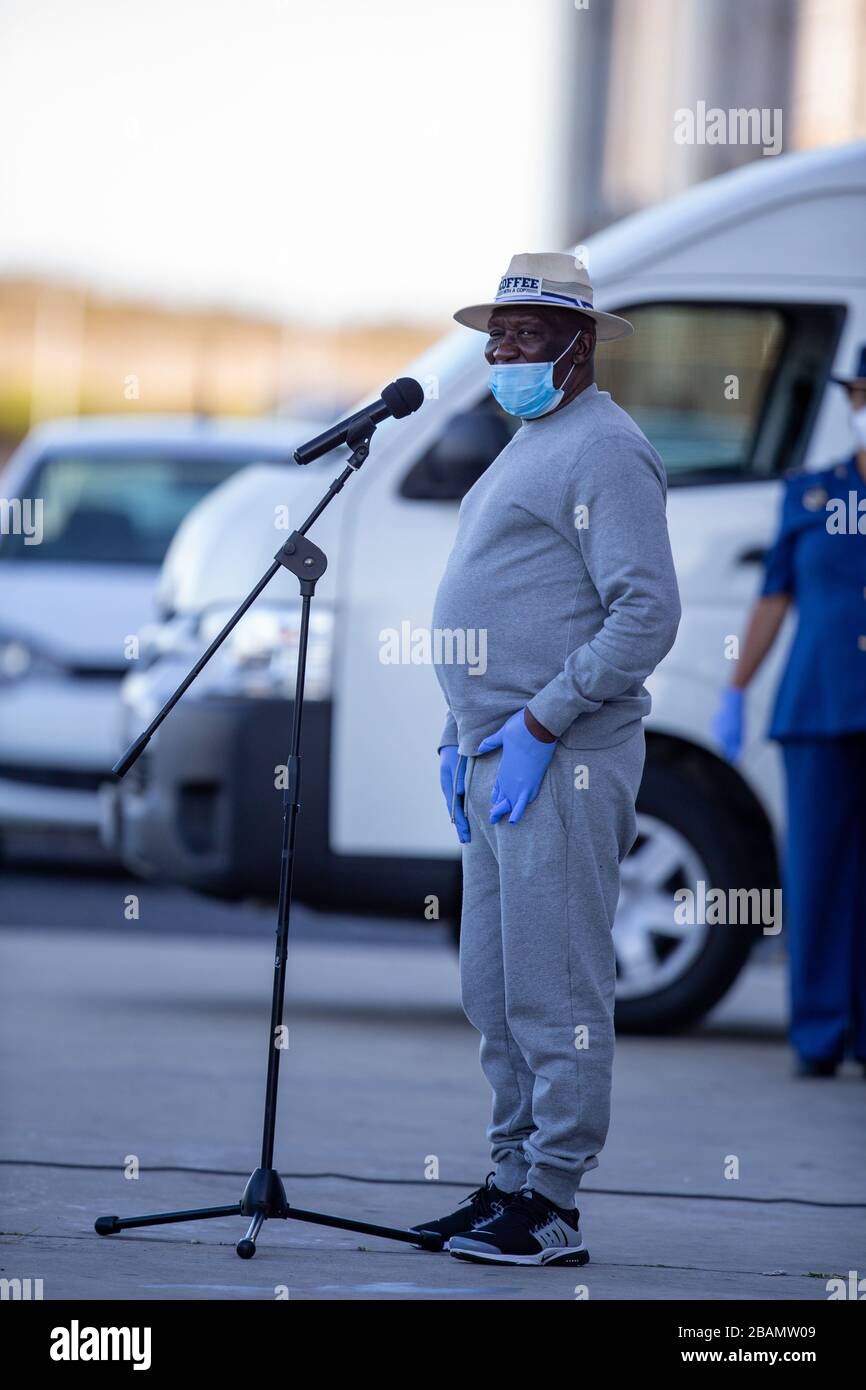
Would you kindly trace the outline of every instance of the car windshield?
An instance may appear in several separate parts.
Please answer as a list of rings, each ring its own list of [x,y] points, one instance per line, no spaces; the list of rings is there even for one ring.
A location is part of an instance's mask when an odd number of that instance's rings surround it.
[[[0,542],[0,560],[20,559],[97,564],[160,566],[173,534],[188,511],[213,488],[242,466],[242,460],[203,457],[177,458],[155,455],[53,453],[43,457],[31,474],[20,502],[18,524],[6,524]]]

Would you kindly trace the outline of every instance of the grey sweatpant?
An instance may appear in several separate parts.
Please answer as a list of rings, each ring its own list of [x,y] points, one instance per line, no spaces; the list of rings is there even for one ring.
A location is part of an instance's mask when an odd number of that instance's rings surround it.
[[[463,1010],[481,1035],[480,1063],[494,1093],[489,1131],[497,1187],[514,1192],[525,1182],[559,1206],[572,1207],[583,1173],[595,1168],[608,1131],[614,1039],[615,962],[611,930],[619,893],[619,865],[635,840],[635,803],[643,768],[646,743],[642,724],[623,742],[608,748],[574,749],[559,742],[538,796],[516,825],[489,823],[491,791],[501,751],[467,758],[465,804],[472,841],[463,846],[464,894],[461,926],[460,973]]]

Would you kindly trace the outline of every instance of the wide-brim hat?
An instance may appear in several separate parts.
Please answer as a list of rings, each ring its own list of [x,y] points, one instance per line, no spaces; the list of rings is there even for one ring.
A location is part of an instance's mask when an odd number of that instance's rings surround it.
[[[460,324],[487,333],[490,313],[498,308],[522,305],[559,308],[578,312],[597,323],[597,341],[609,341],[627,336],[634,332],[633,324],[622,317],[594,309],[593,304],[593,289],[586,267],[570,253],[523,253],[513,256],[506,272],[501,279],[494,300],[459,309],[452,317]]]
[[[839,375],[831,375],[831,380],[844,386],[866,389],[866,342],[860,348],[856,362],[854,375],[850,377]]]

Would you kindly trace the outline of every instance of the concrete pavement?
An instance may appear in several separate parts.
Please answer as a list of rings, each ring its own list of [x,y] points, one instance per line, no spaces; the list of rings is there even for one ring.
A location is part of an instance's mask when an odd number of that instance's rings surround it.
[[[592,1263],[583,1270],[484,1269],[369,1238],[294,1222],[267,1222],[254,1261],[241,1262],[232,1249],[246,1225],[242,1218],[139,1230],[102,1240],[92,1232],[93,1217],[234,1202],[259,1155],[272,959],[270,939],[181,939],[152,934],[133,921],[123,933],[10,928],[2,933],[3,1143],[3,1200],[2,1275],[44,1279],[45,1298],[273,1299],[278,1289],[292,1299],[573,1299],[586,1288],[591,1299],[826,1299],[826,1278],[866,1268],[866,1176],[863,1161],[865,1083],[853,1067],[834,1082],[794,1081],[784,1037],[784,975],[779,962],[753,966],[700,1032],[679,1039],[619,1039],[612,1128],[599,1168],[586,1180],[580,1205]],[[477,1064],[477,1039],[458,1008],[455,956],[440,944],[384,945],[302,940],[291,949],[288,1051],[283,1058],[276,1161],[295,1204],[390,1224],[409,1224],[450,1208],[489,1170],[483,1134],[489,1098]],[[149,1170],[171,1167],[224,1170],[227,1175]],[[141,1165],[137,1180],[122,1175],[133,1158]]]

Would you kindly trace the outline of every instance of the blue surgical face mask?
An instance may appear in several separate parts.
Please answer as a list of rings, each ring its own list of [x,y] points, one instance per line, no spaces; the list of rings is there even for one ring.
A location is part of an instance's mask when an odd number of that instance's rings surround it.
[[[506,412],[524,419],[533,419],[550,412],[562,401],[566,382],[574,369],[574,364],[559,389],[553,385],[554,368],[572,348],[584,330],[580,329],[571,342],[554,362],[497,364],[490,368],[488,383],[489,388],[499,404]]]

